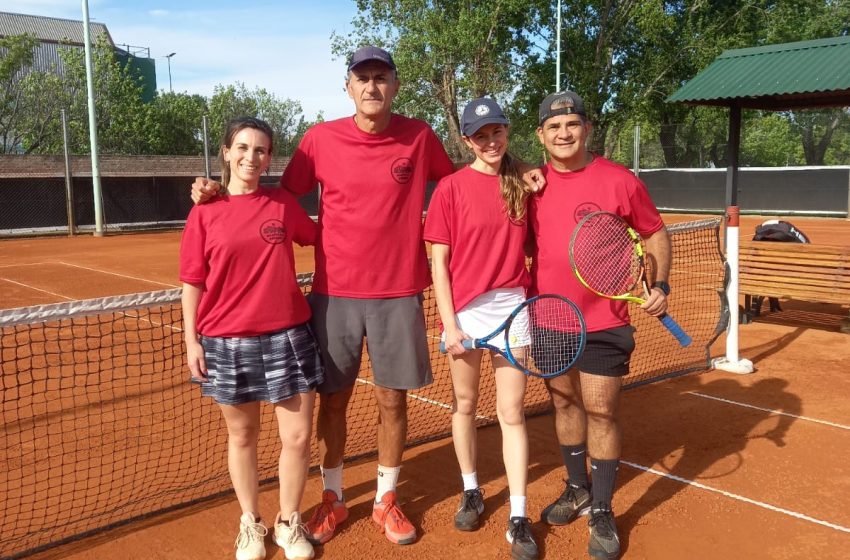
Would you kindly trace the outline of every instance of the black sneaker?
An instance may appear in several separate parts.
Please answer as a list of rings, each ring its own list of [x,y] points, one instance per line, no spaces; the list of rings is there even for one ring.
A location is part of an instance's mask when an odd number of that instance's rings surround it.
[[[465,490],[462,494],[459,508],[455,516],[454,524],[457,529],[463,531],[472,531],[477,529],[479,525],[479,516],[484,512],[483,494],[479,487],[472,490]]]
[[[590,511],[591,501],[591,495],[589,489],[574,485],[567,481],[566,488],[562,494],[556,501],[545,508],[541,514],[541,521],[550,525],[565,525],[577,518],[580,515],[585,515]]]
[[[538,547],[531,532],[530,519],[523,517],[512,517],[509,521],[506,538],[511,545],[511,556],[513,560],[536,560],[538,557]]]
[[[588,523],[590,530],[590,537],[589,541],[588,552],[591,557],[609,560],[613,560],[619,557],[620,551],[620,544],[614,519],[613,513],[607,509],[593,509]]]

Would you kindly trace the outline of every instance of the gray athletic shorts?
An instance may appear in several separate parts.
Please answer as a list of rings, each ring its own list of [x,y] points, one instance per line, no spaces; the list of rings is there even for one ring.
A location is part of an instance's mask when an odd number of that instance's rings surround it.
[[[314,293],[308,296],[312,311],[311,325],[320,347],[325,368],[325,381],[317,389],[319,393],[331,393],[350,388],[356,381],[361,364],[363,341],[365,336],[375,384],[385,388],[398,389],[416,389],[432,383],[432,376],[423,311],[421,294],[404,297],[377,299],[365,299],[331,296]]]

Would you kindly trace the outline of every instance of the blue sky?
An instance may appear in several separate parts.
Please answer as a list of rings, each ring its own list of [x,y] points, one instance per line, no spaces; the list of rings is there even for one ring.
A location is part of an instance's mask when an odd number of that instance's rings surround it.
[[[167,90],[169,86],[167,53],[176,52],[171,59],[171,76],[174,91],[211,95],[215,85],[242,82],[250,89],[262,86],[279,97],[300,101],[307,119],[312,119],[321,110],[327,119],[353,114],[353,105],[343,89],[345,70],[344,60],[333,58],[330,47],[331,33],[346,35],[352,30],[351,21],[357,12],[354,0],[207,1],[183,0],[89,0],[90,19],[106,25],[115,43],[149,48],[151,57],[156,59],[158,88]],[[82,20],[81,0],[3,0],[1,11]]]

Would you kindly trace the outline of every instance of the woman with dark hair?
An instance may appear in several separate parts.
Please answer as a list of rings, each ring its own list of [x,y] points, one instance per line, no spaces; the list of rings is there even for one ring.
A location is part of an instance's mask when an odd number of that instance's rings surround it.
[[[316,226],[288,190],[260,186],[260,175],[270,167],[274,134],[267,122],[244,116],[227,124],[220,152],[224,196],[191,209],[183,235],[180,252],[180,279],[184,283],[182,300],[188,363],[193,381],[201,383],[201,393],[219,403],[228,432],[228,468],[242,512],[236,546],[236,560],[257,560],[265,558],[264,536],[269,532],[259,515],[257,453],[262,401],[273,403],[282,447],[279,463],[280,509],[274,525],[275,540],[289,560],[313,558],[314,553],[299,511],[309,463],[312,422],[316,386],[323,381],[324,372],[313,334],[308,325],[311,311],[296,281],[292,243],[315,244]]]

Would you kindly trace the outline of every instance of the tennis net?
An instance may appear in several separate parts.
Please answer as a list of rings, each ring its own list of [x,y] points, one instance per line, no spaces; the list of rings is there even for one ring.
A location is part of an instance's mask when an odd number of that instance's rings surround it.
[[[149,516],[231,492],[226,460],[226,433],[217,407],[189,383],[183,347],[179,289],[0,311],[2,429],[0,433],[0,558],[16,558]],[[719,248],[719,220],[704,220],[671,226],[675,268],[670,282],[676,291],[671,312],[695,342],[682,350],[657,321],[636,310],[633,314],[638,343],[627,385],[631,386],[709,368],[709,346],[725,326],[722,299],[724,266]],[[409,445],[450,434],[451,386],[446,360],[438,353],[439,331],[436,306],[430,289],[424,296],[435,383],[409,394]],[[366,355],[350,408],[346,456],[352,458],[375,453],[377,409],[372,395],[370,366]],[[260,480],[273,482],[280,449],[270,410],[266,409],[259,449]],[[483,375],[477,422],[481,425],[496,423],[493,377]],[[550,407],[544,384],[535,378],[528,386],[527,414],[543,413]],[[310,291],[312,275],[299,277],[304,292]],[[318,459],[314,445],[312,464]]]

